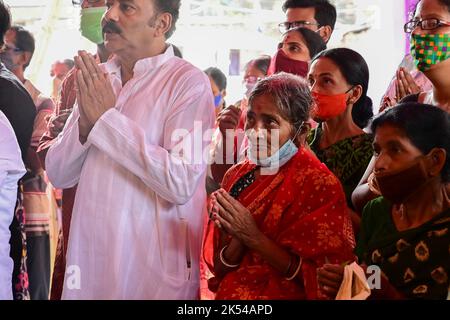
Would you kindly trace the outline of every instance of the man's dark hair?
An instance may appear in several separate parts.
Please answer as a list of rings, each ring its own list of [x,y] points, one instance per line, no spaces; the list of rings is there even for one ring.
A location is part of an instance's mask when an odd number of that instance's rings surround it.
[[[181,2],[181,0],[155,0],[155,4],[157,8],[160,13],[166,13],[166,12],[172,15],[172,25],[171,27],[165,35],[166,39],[170,38],[174,32],[176,28],[176,23],[179,17],[179,13]]]
[[[15,32],[15,46],[19,49],[26,52],[30,52],[32,57],[34,53],[35,49],[35,41],[34,37],[32,33],[21,26],[14,25],[9,29]],[[31,60],[31,57],[29,62],[25,65],[24,64],[24,69],[27,68]]]
[[[211,77],[219,89],[221,91],[226,89],[227,85],[227,79],[224,73],[219,69],[214,67],[210,67],[204,71],[207,75]]]
[[[378,128],[385,125],[390,125],[402,130],[412,144],[425,155],[435,148],[443,148],[446,152],[446,161],[443,169],[441,175],[443,182],[450,182],[450,115],[445,111],[437,107],[429,105],[410,102],[402,103],[378,115],[371,123],[370,128],[374,135]]]
[[[315,19],[319,24],[321,26],[330,26],[333,31],[336,23],[337,15],[336,8],[327,0],[286,0],[282,7],[282,8],[285,13],[288,9],[303,8],[315,8]]]
[[[7,30],[10,29],[11,23],[11,15],[9,9],[4,3],[2,0],[0,0],[0,50],[3,46],[4,42],[3,43],[4,36]]]

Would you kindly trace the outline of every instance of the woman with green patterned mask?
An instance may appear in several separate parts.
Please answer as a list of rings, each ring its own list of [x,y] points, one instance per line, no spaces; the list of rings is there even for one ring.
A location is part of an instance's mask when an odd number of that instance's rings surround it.
[[[421,0],[417,5],[415,12],[414,18],[405,25],[405,32],[411,33],[411,52],[418,69],[423,72],[433,85],[433,90],[428,92],[423,92],[411,97],[407,97],[405,101],[414,101],[436,105],[450,113],[450,76],[450,37],[450,0]]]

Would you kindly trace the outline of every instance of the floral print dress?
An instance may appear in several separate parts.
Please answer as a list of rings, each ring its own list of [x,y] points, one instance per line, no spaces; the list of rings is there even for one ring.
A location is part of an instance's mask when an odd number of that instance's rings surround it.
[[[319,143],[321,135],[321,129],[317,128],[312,131],[308,139],[311,148],[321,162],[323,162],[336,176],[340,181],[343,187],[349,207],[353,208],[351,201],[351,196],[365,172],[370,161],[373,155],[373,150],[372,146],[373,138],[370,134],[364,134],[348,138],[340,141],[324,149],[319,149]]]

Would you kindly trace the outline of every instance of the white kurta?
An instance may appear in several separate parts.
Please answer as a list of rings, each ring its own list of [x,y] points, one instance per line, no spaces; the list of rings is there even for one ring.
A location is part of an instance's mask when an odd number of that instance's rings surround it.
[[[22,161],[20,148],[13,130],[5,115],[0,110],[0,300],[12,300],[12,283],[13,261],[10,257],[10,245],[9,243],[11,236],[9,228],[14,216],[14,211],[17,199],[18,181],[26,172]]]
[[[193,164],[179,161],[173,151],[196,134],[196,140],[191,149],[184,149],[186,155],[197,153],[207,150],[209,143],[214,119],[213,99],[209,81],[205,74],[187,62],[174,56],[170,46],[164,54],[138,61],[134,69],[134,77],[122,88],[119,63],[114,59],[102,66],[109,74],[117,98],[116,107],[108,111],[98,120],[84,145],[80,145],[78,126],[79,111],[76,106],[63,131],[50,149],[46,158],[46,168],[51,181],[57,188],[68,188],[78,184],[70,230],[63,299],[194,299],[198,297],[199,281],[199,267],[203,216],[206,210],[205,176],[206,172],[206,160],[201,157]],[[171,138],[176,129],[184,129],[183,140]]]

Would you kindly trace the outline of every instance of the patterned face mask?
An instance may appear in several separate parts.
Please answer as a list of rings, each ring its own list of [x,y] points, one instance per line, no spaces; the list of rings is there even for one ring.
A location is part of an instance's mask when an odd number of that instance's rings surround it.
[[[414,59],[414,61],[418,69],[423,72],[429,70],[433,66],[440,62],[444,61],[450,57],[450,34],[421,35],[415,34],[411,34],[411,53]]]

